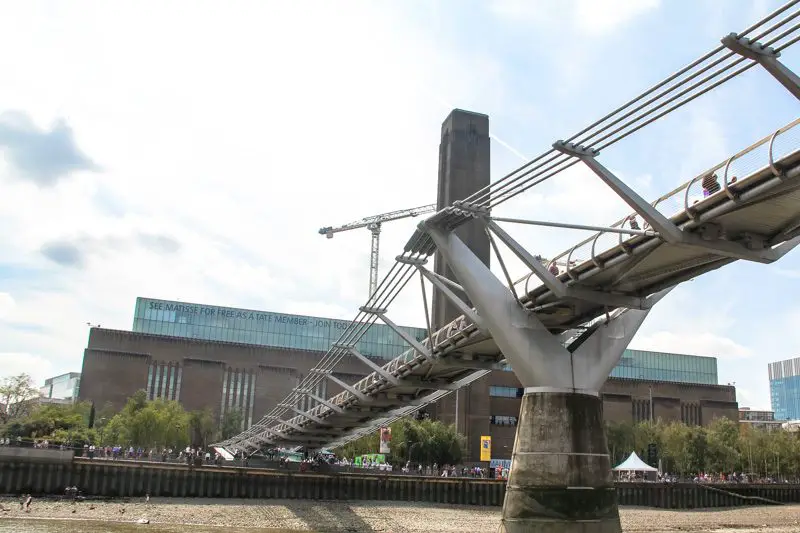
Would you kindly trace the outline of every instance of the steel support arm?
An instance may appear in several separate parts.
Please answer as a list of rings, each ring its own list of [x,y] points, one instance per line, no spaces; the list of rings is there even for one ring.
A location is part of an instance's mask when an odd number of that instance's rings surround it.
[[[299,432],[303,433],[309,431],[304,428],[293,423],[276,416],[267,415],[265,418],[284,425],[289,427]]]
[[[567,229],[583,230],[604,233],[614,233],[623,235],[642,236],[653,236],[657,235],[655,231],[649,230],[639,230],[622,227],[616,227],[600,226],[577,224],[563,223],[512,218],[496,217],[490,217],[496,222],[506,222],[518,224]]]
[[[326,426],[330,426],[330,423],[318,417],[300,409],[294,406],[289,406],[289,410],[290,409],[297,414],[310,420],[320,425]]]
[[[341,380],[335,377],[331,372],[323,371],[316,371],[328,379],[336,384],[362,402],[368,403],[370,401],[370,397]]]
[[[653,206],[645,200],[626,184],[612,173],[596,159],[598,151],[562,141],[557,141],[552,147],[556,150],[579,159],[585,164],[622,199],[656,230],[667,242],[676,243],[682,241],[682,231],[673,223]]]
[[[481,315],[485,319],[495,342],[513,368],[524,388],[532,390],[555,390],[584,391],[596,395],[609,373],[648,314],[651,305],[661,299],[666,292],[654,295],[640,310],[619,311],[603,326],[592,332],[572,354],[562,346],[559,336],[552,334],[535,315],[522,307],[513,295],[455,234],[428,223],[425,227],[441,254],[447,261]]]
[[[599,152],[592,149],[558,140],[552,147],[561,152],[578,158],[585,164],[624,201],[655,229],[663,240],[673,245],[697,248],[716,255],[741,259],[762,263],[770,263],[776,260],[772,250],[751,250],[738,243],[722,239],[702,239],[698,235],[684,231],[657,210],[654,206],[647,202],[621,180],[595,159]]]
[[[766,47],[757,42],[748,39],[744,37],[740,38],[736,33],[732,33],[721,39],[722,44],[735,53],[757,62],[778,81],[796,98],[800,99],[800,78],[791,70],[778,60],[780,56],[780,52],[776,52],[772,47]]]
[[[421,274],[446,298],[469,320],[474,324],[484,333],[488,331],[481,317],[461,298],[453,292],[450,287],[441,280],[439,276],[429,271],[420,265],[418,268]]]
[[[469,296],[479,313],[483,318],[497,345],[509,361],[521,383],[526,387],[558,385],[571,388],[572,376],[569,354],[535,315],[522,308],[509,290],[453,232],[448,232],[430,223],[430,219],[423,224],[425,229]]]
[[[343,414],[344,410],[340,407],[327,400],[320,397],[316,395],[309,391],[302,389],[297,389],[298,393],[305,395],[323,405],[327,407],[338,414]]]
[[[362,354],[353,346],[334,343],[332,346],[345,350],[365,364],[379,376],[388,382],[394,385],[398,384],[398,378],[391,373],[380,366],[367,357]]]
[[[624,307],[638,309],[643,309],[647,306],[645,298],[596,291],[579,287],[569,286],[554,275],[537,259],[491,219],[484,221],[488,229],[498,237],[524,264],[530,268],[548,289],[558,298],[569,298],[587,301],[613,307]]]
[[[625,350],[648,315],[651,308],[675,287],[670,287],[649,297],[646,309],[619,309],[610,315],[608,320],[597,325],[595,331],[591,332],[572,352],[573,367],[576,378],[576,387],[592,390],[599,390],[619,361]]]
[[[360,309],[362,312],[375,315],[403,339],[411,347],[426,358],[432,360],[436,360],[430,350],[423,345],[407,332],[405,331],[386,316],[386,311],[387,310],[362,306]]]

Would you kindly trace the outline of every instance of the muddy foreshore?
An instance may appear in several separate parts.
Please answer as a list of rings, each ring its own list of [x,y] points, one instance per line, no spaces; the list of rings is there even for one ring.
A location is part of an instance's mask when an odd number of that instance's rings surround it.
[[[0,519],[16,518],[93,520],[131,523],[143,518],[154,524],[179,524],[213,526],[233,528],[257,528],[322,532],[368,532],[379,531],[400,533],[423,532],[448,532],[471,533],[497,530],[500,518],[500,508],[450,506],[404,502],[340,502],[297,500],[257,500],[157,498],[147,502],[142,500],[82,502],[47,500],[34,500],[28,513],[20,509],[19,499],[0,498]],[[748,530],[776,533],[800,532],[800,505],[777,507],[753,507],[719,510],[683,510],[675,511],[641,508],[621,508],[620,513],[624,532],[730,532]]]

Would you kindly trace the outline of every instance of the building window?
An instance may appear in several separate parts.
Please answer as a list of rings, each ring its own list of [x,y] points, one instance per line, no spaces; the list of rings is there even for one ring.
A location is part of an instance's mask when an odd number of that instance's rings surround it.
[[[255,390],[255,374],[241,370],[225,369],[223,377],[223,384],[220,415],[220,422],[221,424],[226,414],[235,411],[240,411],[242,415],[241,430],[243,431],[252,425]]]
[[[227,399],[228,389],[229,369],[225,368],[223,376],[223,386],[221,398],[220,415],[220,423],[225,415],[226,410],[225,408]]]
[[[650,400],[632,400],[633,419],[634,423],[638,423],[650,421],[651,418],[650,413]]]
[[[518,417],[514,416],[496,415],[490,416],[490,422],[492,425],[509,426],[516,426],[518,421]]]
[[[179,365],[178,368],[176,384],[175,393],[174,399],[177,401],[181,400],[180,399],[181,381],[182,377],[182,366]]]
[[[162,369],[162,365],[156,363],[155,370],[155,376],[153,386],[153,390],[152,397],[149,399],[154,399],[158,397],[159,393],[160,379],[160,374]]]
[[[524,393],[524,389],[520,388],[513,387],[497,386],[490,386],[489,394],[493,397],[518,398],[522,397]]]
[[[173,400],[174,396],[176,373],[176,367],[171,364],[168,367],[169,369],[168,386],[166,398],[168,400]]]
[[[681,421],[685,424],[691,426],[697,426],[702,425],[701,414],[701,408],[699,404],[695,403],[681,403]]]
[[[147,398],[148,400],[152,399],[152,388],[153,390],[152,384],[153,380],[154,366],[152,362],[148,366],[148,374],[146,388]]]
[[[250,377],[249,403],[247,417],[247,428],[252,427],[253,419],[253,411],[255,391],[255,384],[256,376],[254,372]]]

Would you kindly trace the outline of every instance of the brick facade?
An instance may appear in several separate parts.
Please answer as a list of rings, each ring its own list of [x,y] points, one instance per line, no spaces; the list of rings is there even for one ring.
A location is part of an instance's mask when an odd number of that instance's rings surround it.
[[[173,364],[182,367],[179,399],[188,411],[208,407],[219,414],[225,370],[250,372],[255,375],[253,421],[257,421],[287,395],[320,360],[323,353],[231,343],[206,341],[96,328],[92,328],[84,357],[79,399],[93,401],[99,407],[109,402],[116,408],[121,408],[132,394],[147,387],[148,369],[151,364]],[[719,416],[739,420],[734,386],[698,385],[610,378],[603,388],[605,419],[612,421],[636,421],[649,419],[650,389],[655,417],[667,421],[682,420],[688,423],[706,425]],[[458,403],[458,430],[467,436],[468,457],[477,462],[481,435],[492,435],[493,457],[500,459],[510,458],[516,429],[513,425],[500,425],[489,422],[492,416],[518,416],[520,404],[519,398],[492,397],[489,392],[491,385],[518,388],[520,384],[513,372],[496,371],[424,409],[433,416],[447,423],[454,423]],[[337,367],[336,376],[349,383],[369,373],[366,365],[352,357],[346,357]],[[324,389],[328,398],[342,390],[330,381]]]

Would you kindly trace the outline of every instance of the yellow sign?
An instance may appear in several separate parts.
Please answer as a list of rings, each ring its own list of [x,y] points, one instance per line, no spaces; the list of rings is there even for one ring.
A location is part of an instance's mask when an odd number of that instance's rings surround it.
[[[491,461],[491,436],[481,436],[480,461]]]

